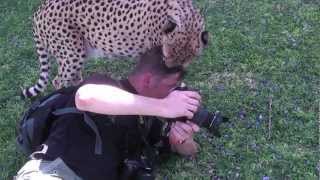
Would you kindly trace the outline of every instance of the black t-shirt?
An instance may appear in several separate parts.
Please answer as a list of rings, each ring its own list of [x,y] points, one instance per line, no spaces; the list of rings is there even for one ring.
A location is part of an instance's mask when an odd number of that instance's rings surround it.
[[[92,113],[88,113],[95,123],[98,128],[102,141],[102,154],[98,155],[94,154],[96,136],[92,129],[83,121],[83,115],[79,114],[70,114],[64,115],[56,119],[51,126],[49,136],[45,143],[49,147],[42,159],[52,160],[58,157],[62,158],[65,163],[80,177],[84,179],[92,179],[97,180],[110,179],[118,179],[118,173],[121,168],[122,162],[125,157],[139,153],[140,149],[134,148],[144,144],[141,138],[141,131],[139,131],[140,116],[110,116]],[[149,125],[148,132],[145,134],[150,145],[159,145],[162,150],[168,151],[170,148],[167,138],[162,134],[166,124],[159,120],[151,117],[145,118],[143,126]],[[120,83],[104,75],[96,74],[87,79],[84,83],[101,84],[108,84],[116,86],[122,86],[121,88],[133,93],[137,93],[127,80],[121,80]],[[75,107],[74,94],[67,106]],[[129,147],[130,152],[127,151]]]

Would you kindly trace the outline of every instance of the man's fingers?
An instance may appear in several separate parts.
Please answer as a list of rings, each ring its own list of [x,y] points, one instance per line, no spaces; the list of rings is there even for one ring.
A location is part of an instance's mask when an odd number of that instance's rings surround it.
[[[185,122],[181,122],[177,121],[178,122],[174,122],[171,126],[170,135],[169,134],[172,143],[176,144],[180,144],[184,142],[186,140],[192,138],[193,133],[199,130],[199,127],[195,124],[189,121]]]
[[[179,131],[175,126],[173,126],[171,132],[173,134],[171,134],[174,141],[176,143],[180,142],[185,140],[181,133]]]
[[[194,98],[190,99],[192,98],[188,99],[188,104],[194,105],[198,107],[200,104],[199,100],[193,99]]]
[[[188,119],[192,119],[194,114],[194,113],[188,110],[185,110],[185,115]]]
[[[178,121],[176,124],[176,126],[178,126],[182,128],[185,132],[191,135],[193,133],[193,129],[192,126],[189,125],[189,124],[181,122]]]
[[[200,94],[194,91],[184,91],[185,95],[186,95],[191,98],[193,98],[197,100],[201,101],[201,96],[199,95]]]
[[[200,94],[194,91],[181,91],[175,90],[170,93],[165,99],[164,97],[165,110],[166,114],[163,116],[166,117],[172,118],[179,117],[188,117],[186,118],[191,119],[193,118],[193,114],[197,111],[197,107],[199,107],[201,99]]]
[[[198,107],[197,106],[188,104],[187,106],[188,110],[194,113],[197,111]]]
[[[183,140],[187,138],[189,137],[187,136],[189,136],[187,132],[183,131],[185,130],[180,127],[181,126],[175,125],[174,128],[178,133],[181,137],[182,139]]]
[[[169,136],[170,138],[171,143],[173,144],[177,144],[180,142],[178,141],[182,141],[179,139],[179,136],[181,135],[177,134],[177,132],[172,131]]]
[[[190,121],[185,122],[190,125],[192,128],[194,132],[198,132],[200,129],[200,127],[196,124]]]

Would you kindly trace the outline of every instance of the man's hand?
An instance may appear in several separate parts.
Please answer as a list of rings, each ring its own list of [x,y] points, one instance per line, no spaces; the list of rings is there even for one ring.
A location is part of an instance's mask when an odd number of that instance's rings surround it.
[[[165,110],[164,115],[165,113],[165,117],[170,118],[183,117],[187,117],[188,119],[192,119],[193,115],[197,110],[199,106],[201,101],[201,97],[198,92],[192,91],[172,91],[167,97],[163,99]]]
[[[199,126],[189,121],[185,122],[186,123],[178,121],[173,123],[172,122],[171,128],[169,134],[169,138],[170,144],[181,144],[187,140],[192,139],[194,133],[199,131]]]
[[[178,121],[171,125],[171,128],[169,134],[169,142],[173,151],[180,153],[178,154],[187,155],[195,155],[198,146],[196,142],[193,141],[193,135],[194,133],[199,131],[199,126],[189,121],[186,122],[186,123]]]

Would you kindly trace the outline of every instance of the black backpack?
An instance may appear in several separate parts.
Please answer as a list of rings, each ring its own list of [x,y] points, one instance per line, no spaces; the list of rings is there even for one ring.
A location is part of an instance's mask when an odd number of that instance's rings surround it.
[[[97,127],[91,118],[84,112],[78,110],[74,107],[66,107],[67,103],[73,98],[76,91],[79,87],[69,87],[67,88],[63,88],[33,102],[28,110],[23,114],[22,118],[18,124],[17,129],[18,134],[16,140],[17,145],[25,155],[29,156],[32,153],[48,138],[51,125],[58,116],[70,113],[79,113],[84,115],[84,120],[89,127],[95,132],[96,136],[95,154],[101,154],[102,150],[101,142],[101,138],[99,133]]]
[[[96,124],[90,117],[90,113],[80,111],[73,107],[68,106],[74,95],[78,87],[71,87],[58,90],[48,95],[33,102],[28,110],[24,114],[17,127],[18,134],[16,140],[17,145],[25,155],[33,157],[32,153],[36,151],[39,146],[48,138],[51,125],[59,116],[71,113],[83,114],[84,118],[83,119],[86,124],[93,130],[96,136],[94,154],[101,155],[102,153],[102,140]],[[133,159],[127,158],[124,159],[123,166],[121,170],[121,180],[136,179],[154,179],[153,173],[153,169],[157,156],[154,150],[147,141],[145,136],[145,132],[139,128],[139,130],[143,138],[143,141],[146,145],[143,156],[138,156]]]

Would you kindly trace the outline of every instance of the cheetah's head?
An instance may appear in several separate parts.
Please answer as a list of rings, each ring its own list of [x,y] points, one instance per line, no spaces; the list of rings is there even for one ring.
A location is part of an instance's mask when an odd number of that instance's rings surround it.
[[[177,3],[173,4],[174,8],[170,11],[168,13],[167,21],[165,25],[163,30],[162,41],[162,47],[164,58],[165,63],[168,67],[183,66],[185,69],[192,61],[192,60],[201,55],[203,49],[207,46],[209,39],[209,32],[205,31],[204,20],[199,10],[197,10],[190,6],[182,6]]]

